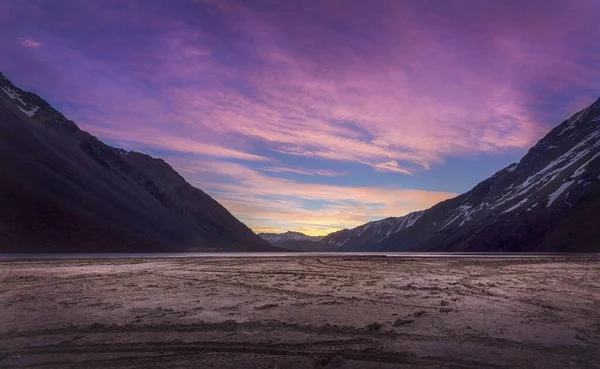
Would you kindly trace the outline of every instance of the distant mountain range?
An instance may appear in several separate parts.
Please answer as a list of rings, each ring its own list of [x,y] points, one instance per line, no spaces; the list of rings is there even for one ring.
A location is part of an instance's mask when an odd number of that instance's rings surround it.
[[[284,233],[258,233],[259,236],[273,245],[290,250],[310,252],[333,252],[337,250],[336,246],[322,241],[323,236],[309,236],[299,232],[292,231],[288,231]]]
[[[207,194],[191,185],[164,161],[144,154],[111,147],[79,128],[37,95],[20,90],[0,73],[0,252],[110,252],[239,251],[280,251],[259,237]]]
[[[311,241],[315,241],[317,242],[322,240],[323,236],[309,236],[300,232],[292,231],[288,231],[284,233],[259,233],[258,235],[262,238],[270,242],[274,242],[274,243],[294,240]]]
[[[464,194],[442,202],[424,211],[415,212],[399,218],[388,218],[325,236],[322,241],[336,245],[338,251],[390,251],[533,252],[600,252],[600,99],[553,129],[533,147],[521,160],[499,171]]]

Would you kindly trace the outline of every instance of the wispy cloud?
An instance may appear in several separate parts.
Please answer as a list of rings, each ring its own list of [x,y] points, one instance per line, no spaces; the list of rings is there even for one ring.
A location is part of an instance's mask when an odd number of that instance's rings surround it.
[[[412,172],[406,169],[399,167],[397,162],[393,160],[391,160],[386,162],[373,165],[374,168],[379,171],[388,172],[392,172],[410,175],[412,174]]]
[[[94,127],[89,127],[90,132],[104,137],[108,137],[124,146],[134,149],[159,149],[188,154],[199,154],[212,157],[244,160],[262,162],[277,162],[272,158],[234,149],[231,149],[221,145],[208,143],[193,139],[163,133],[154,129],[139,129],[134,136],[125,134],[121,131],[116,131]]]
[[[26,38],[20,38],[21,44],[22,45],[29,48],[37,48],[43,45],[43,44],[32,39]]]
[[[310,176],[318,176],[333,177],[346,175],[348,173],[329,170],[321,169],[309,169],[289,167],[283,167],[279,166],[277,167],[262,167],[261,170],[264,171],[278,173],[292,173],[305,175]]]

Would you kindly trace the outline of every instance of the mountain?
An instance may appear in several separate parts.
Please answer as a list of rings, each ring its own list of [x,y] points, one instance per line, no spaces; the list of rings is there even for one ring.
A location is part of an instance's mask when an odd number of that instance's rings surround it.
[[[390,217],[380,220],[370,222],[352,229],[345,229],[326,235],[321,241],[335,245],[338,250],[343,251],[370,251],[372,246],[382,242],[394,234],[413,225],[423,214],[423,211],[417,211],[402,217]]]
[[[600,252],[600,154],[600,99],[553,129],[533,147],[519,162],[502,169],[467,192],[454,198],[442,202],[420,213],[419,218],[411,225],[380,239],[368,237],[359,238],[359,229],[368,227],[370,223],[350,231],[353,236],[339,245],[339,251],[452,251],[475,252],[501,251],[508,252]],[[345,238],[328,235],[324,240]]]
[[[144,154],[111,147],[84,131],[38,96],[16,87],[0,73],[0,205],[0,252],[154,252],[219,250],[224,251],[271,251],[278,250],[259,237],[207,194],[191,185],[164,161]]]
[[[258,235],[265,240],[270,242],[274,242],[274,243],[294,240],[311,241],[319,241],[324,237],[320,236],[309,236],[299,232],[292,231],[288,231],[284,233],[259,233]]]
[[[299,232],[292,231],[288,231],[284,233],[258,233],[259,236],[273,245],[290,250],[310,252],[332,252],[337,250],[335,246],[322,241],[323,236],[309,236]]]

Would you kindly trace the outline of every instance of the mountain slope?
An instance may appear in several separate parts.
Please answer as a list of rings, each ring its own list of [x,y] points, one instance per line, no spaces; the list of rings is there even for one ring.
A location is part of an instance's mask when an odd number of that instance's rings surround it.
[[[435,251],[596,251],[600,250],[600,188],[600,100],[579,112],[553,129],[533,147],[520,161],[501,170],[466,193],[440,203],[425,211],[413,225],[378,241],[371,240],[349,249],[341,246],[340,251],[352,251],[357,248],[367,251]]]
[[[290,250],[310,252],[331,252],[336,251],[335,246],[322,241],[323,236],[309,236],[300,232],[290,231],[283,233],[258,233],[259,236],[273,245]]]
[[[227,250],[263,251],[276,249],[256,235],[207,194],[189,184],[164,161],[136,152],[130,152],[109,146],[79,128],[38,96],[21,90],[0,74],[0,201],[0,252],[129,252]]]
[[[376,221],[370,222],[352,229],[345,229],[335,232],[323,237],[322,241],[335,245],[339,251],[370,251],[373,245],[380,243],[394,234],[412,226],[422,215],[424,211],[417,211],[402,217],[391,217]]]

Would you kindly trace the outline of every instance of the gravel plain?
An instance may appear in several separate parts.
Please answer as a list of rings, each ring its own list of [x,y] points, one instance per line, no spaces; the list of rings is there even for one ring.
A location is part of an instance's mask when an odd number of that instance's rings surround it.
[[[241,257],[0,261],[0,368],[38,367],[64,368],[456,368],[600,368],[600,259],[583,257],[435,258],[324,256],[301,255],[280,257]]]

